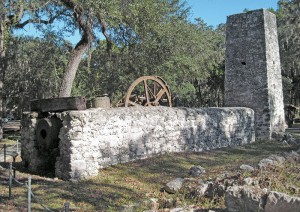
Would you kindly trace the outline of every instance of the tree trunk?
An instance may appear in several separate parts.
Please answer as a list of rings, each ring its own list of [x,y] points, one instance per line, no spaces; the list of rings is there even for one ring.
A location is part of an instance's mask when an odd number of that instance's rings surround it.
[[[71,94],[72,85],[76,75],[76,73],[82,57],[83,55],[86,51],[89,45],[89,43],[86,39],[86,41],[79,43],[71,53],[64,76],[61,86],[60,93],[59,97],[69,97]]]
[[[2,108],[2,104],[3,86],[3,80],[5,68],[5,55],[4,38],[5,35],[4,26],[5,28],[4,24],[5,24],[3,20],[0,17],[0,139],[4,138],[3,137],[3,130],[2,113],[3,113]]]
[[[67,97],[71,96],[71,91],[73,82],[75,78],[76,73],[82,57],[83,55],[91,44],[94,38],[93,27],[91,18],[89,16],[87,11],[86,10],[87,14],[85,14],[84,9],[79,6],[74,0],[61,0],[62,3],[71,10],[73,11],[74,18],[76,22],[79,26],[82,31],[82,37],[78,44],[76,46],[71,53],[67,66],[63,79],[60,91],[59,97]]]

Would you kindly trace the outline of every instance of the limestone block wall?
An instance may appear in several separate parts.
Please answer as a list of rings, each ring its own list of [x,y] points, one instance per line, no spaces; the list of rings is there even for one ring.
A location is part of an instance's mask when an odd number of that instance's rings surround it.
[[[267,140],[271,138],[272,132],[285,131],[285,125],[283,97],[281,72],[278,39],[275,15],[267,10],[262,9],[240,14],[232,15],[227,18],[226,37],[225,92],[225,106],[232,107],[238,106],[251,108],[255,111],[256,123],[256,138]]]
[[[91,109],[83,111],[71,111],[62,113],[61,118],[63,122],[63,126],[60,132],[59,156],[56,161],[55,170],[56,176],[63,179],[79,179],[97,175],[100,168],[103,168],[111,165],[150,157],[159,154],[170,152],[182,152],[187,151],[198,152],[223,147],[240,145],[253,142],[255,138],[254,127],[254,114],[253,110],[246,108],[205,108],[199,109],[156,107],[131,107],[129,108],[101,109]]]

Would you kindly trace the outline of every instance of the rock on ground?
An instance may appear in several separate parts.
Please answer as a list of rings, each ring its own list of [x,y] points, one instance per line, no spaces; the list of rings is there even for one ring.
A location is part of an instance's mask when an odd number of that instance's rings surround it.
[[[169,182],[168,182],[164,188],[165,191],[171,194],[175,193],[181,189],[185,180],[182,178],[177,178],[173,180]]]
[[[203,167],[199,166],[194,166],[190,168],[189,174],[192,176],[199,176],[205,173],[206,171]]]
[[[291,162],[300,161],[300,154],[297,152],[293,151],[291,152],[286,152],[285,151],[284,156],[288,162]]]
[[[243,163],[240,167],[241,170],[248,171],[254,171],[254,168],[252,166],[244,164]]]
[[[265,208],[265,212],[300,212],[300,198],[298,197],[292,197],[286,194],[281,193],[279,192],[271,191],[268,196]]]
[[[263,210],[263,206],[264,207],[267,194],[267,190],[263,190],[258,187],[250,186],[233,186],[228,188],[225,194],[225,203],[228,212],[239,212],[244,211],[251,212],[255,212]]]
[[[275,155],[271,155],[267,158],[263,159],[258,163],[258,167],[261,169],[267,168],[269,166],[278,166],[282,165],[285,161],[285,158],[281,156]]]

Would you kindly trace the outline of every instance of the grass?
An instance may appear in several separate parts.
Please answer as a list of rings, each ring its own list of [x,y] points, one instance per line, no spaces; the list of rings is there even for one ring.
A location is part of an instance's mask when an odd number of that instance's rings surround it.
[[[15,165],[17,168],[17,177],[19,181],[24,182],[27,180],[28,176],[32,176],[32,191],[41,200],[43,204],[52,209],[58,211],[63,211],[65,201],[70,203],[71,211],[118,211],[131,205],[134,211],[141,211],[158,206],[150,202],[151,198],[158,199],[159,206],[183,207],[189,205],[194,205],[201,208],[220,208],[224,207],[224,202],[223,198],[190,198],[188,190],[183,189],[182,191],[172,195],[162,191],[161,188],[169,181],[175,178],[182,177],[190,177],[188,173],[190,168],[195,165],[199,165],[205,168],[207,173],[195,180],[204,179],[202,180],[214,179],[223,172],[228,172],[236,175],[238,167],[242,164],[256,165],[261,159],[266,157],[271,154],[275,154],[299,149],[300,145],[288,146],[284,146],[280,143],[270,142],[258,142],[253,144],[231,149],[227,148],[215,150],[209,152],[193,153],[185,153],[167,154],[152,158],[129,163],[116,165],[111,167],[100,170],[99,175],[90,179],[77,182],[63,181],[57,179],[43,177],[32,174],[23,169],[20,161]],[[276,190],[299,196],[300,180],[300,167],[299,163],[291,163],[280,167],[254,172],[246,172],[242,173],[242,177],[255,177],[259,179],[261,185],[272,190]],[[14,184],[12,191],[13,196],[11,200],[8,199],[8,174],[7,170],[0,170],[0,211],[26,211],[27,204],[26,191],[25,187]],[[40,205],[35,202],[32,205],[32,211],[44,211]],[[296,138],[300,141],[300,137]],[[2,166],[7,165],[2,163]]]

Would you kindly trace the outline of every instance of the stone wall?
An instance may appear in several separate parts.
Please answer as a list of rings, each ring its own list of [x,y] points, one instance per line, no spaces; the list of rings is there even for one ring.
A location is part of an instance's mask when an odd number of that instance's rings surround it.
[[[32,171],[39,174],[45,174],[49,173],[54,172],[55,166],[56,158],[59,154],[59,148],[49,149],[41,149],[41,148],[37,141],[37,129],[38,123],[42,120],[43,116],[39,113],[33,112],[29,113],[25,112],[27,113],[23,113],[21,124],[22,128],[21,129],[21,153],[22,161],[27,168]],[[57,114],[53,114],[48,117],[55,116]]]
[[[285,130],[285,123],[281,71],[277,33],[276,18],[274,14],[266,10],[262,9],[240,14],[229,16],[227,20],[226,35],[225,96],[225,105],[229,107],[239,106],[252,108],[255,112],[256,124],[256,138],[266,140],[270,139],[273,132],[281,132]]]
[[[55,175],[62,179],[80,179],[97,175],[99,169],[115,164],[146,158],[169,152],[198,152],[223,147],[241,145],[254,142],[254,114],[253,110],[246,108],[203,108],[199,109],[156,107],[128,107],[130,108],[96,109],[90,109],[82,111],[70,111],[55,115],[62,120],[63,126],[60,131],[59,136],[60,140],[58,149],[59,153],[55,165]],[[23,122],[24,124],[22,131],[22,159],[26,162],[30,169],[37,171],[37,167],[43,165],[49,165],[49,161],[43,157],[37,148],[34,144],[36,139],[35,131],[38,121],[33,117],[28,116]]]

